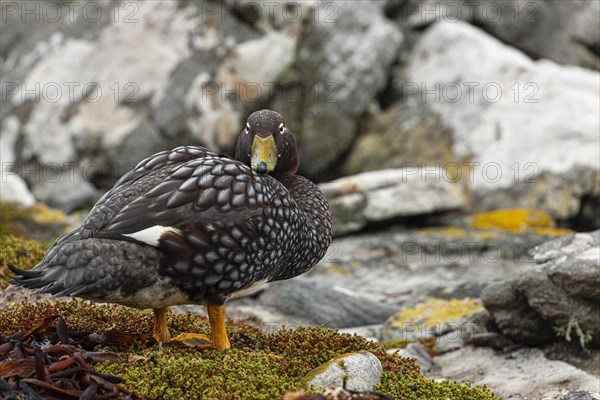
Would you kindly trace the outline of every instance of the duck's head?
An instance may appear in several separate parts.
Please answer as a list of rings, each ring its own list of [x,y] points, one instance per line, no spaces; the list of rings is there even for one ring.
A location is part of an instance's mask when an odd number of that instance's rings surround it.
[[[296,140],[293,135],[286,127],[283,117],[277,112],[265,109],[252,113],[248,118],[245,126],[237,141],[235,159],[251,166],[252,170],[256,171],[262,174],[268,173],[281,174],[293,174],[297,171],[299,163]]]

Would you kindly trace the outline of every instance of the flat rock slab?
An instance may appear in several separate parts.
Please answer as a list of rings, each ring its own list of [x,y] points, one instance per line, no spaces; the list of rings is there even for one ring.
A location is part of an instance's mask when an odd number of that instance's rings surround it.
[[[587,392],[600,395],[598,378],[561,361],[555,361],[547,359],[541,350],[533,348],[524,348],[508,353],[498,353],[488,348],[467,347],[434,358],[437,375],[463,382],[471,382],[477,385],[487,385],[495,393],[504,398],[509,398],[513,400],[538,399],[560,399],[563,393],[573,391]]]
[[[527,265],[535,264],[528,251],[549,238],[531,233],[517,235],[504,232],[481,233],[473,230],[441,229],[405,230],[397,227],[375,233],[361,234],[335,239],[323,260],[306,275],[328,284],[343,287],[375,300],[396,303],[417,304],[433,297],[449,299],[469,297],[478,298],[482,288],[495,280],[506,278],[517,274]]]
[[[330,328],[342,328],[369,325],[383,322],[388,317],[396,311],[396,306],[374,301],[353,291],[337,285],[332,285],[318,280],[301,278],[272,283],[266,291],[260,296],[260,300],[263,305],[275,308],[286,314],[301,317],[319,325],[323,325]]]
[[[462,187],[459,183],[448,179],[440,179],[446,172],[434,167],[428,169],[415,166],[411,168],[388,169],[363,173],[339,179],[335,181],[321,184],[320,187],[329,200],[334,219],[334,235],[340,235],[359,230],[370,222],[379,222],[401,217],[429,214],[436,212],[461,209],[465,206],[466,202]]]

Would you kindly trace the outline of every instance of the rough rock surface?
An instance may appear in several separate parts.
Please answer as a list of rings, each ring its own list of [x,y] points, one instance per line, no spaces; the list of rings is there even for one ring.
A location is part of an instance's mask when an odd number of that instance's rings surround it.
[[[524,2],[500,2],[492,0],[484,0],[474,3],[472,15],[474,24],[482,28],[499,39],[520,49],[535,59],[546,58],[561,64],[571,64],[600,70],[600,25],[597,20],[600,13],[600,3],[596,1],[577,0],[569,2],[536,0]]]
[[[305,101],[294,101],[280,93],[278,104],[285,114],[297,117],[292,123],[298,126],[303,149],[301,169],[309,176],[323,181],[326,172],[351,145],[356,135],[358,118],[368,107],[377,93],[386,86],[388,75],[402,41],[402,35],[399,28],[383,14],[384,2],[359,0],[351,2],[321,2],[308,23],[298,50],[298,57],[293,70],[294,77],[285,82],[285,86],[297,87],[307,94]]]
[[[36,182],[33,187],[32,192],[36,199],[52,207],[60,209],[68,213],[86,207],[90,208],[99,197],[99,193],[91,183],[77,170],[59,169],[53,178]]]
[[[18,136],[19,123],[17,117],[9,117],[1,122],[0,137],[0,153],[1,157],[0,170],[0,201],[7,202],[15,202],[27,207],[33,205],[35,201],[34,195],[30,192],[26,184],[17,171],[15,148]]]
[[[241,119],[268,97],[279,76],[294,60],[301,21],[291,25],[261,25],[261,30],[240,21],[241,16],[235,16],[235,8],[201,2],[159,1],[100,3],[92,7],[102,17],[97,20],[86,15],[86,3],[58,4],[62,17],[52,23],[33,23],[34,18],[28,18],[29,31],[20,29],[21,15],[18,9],[11,11],[2,27],[3,99],[2,118],[18,117],[18,147],[15,159],[37,199],[60,207],[67,211],[84,206],[91,199],[94,185],[107,187],[142,159],[155,152],[182,144],[205,145],[216,151],[230,152],[241,127]],[[58,184],[42,177],[44,172],[59,173]],[[23,171],[38,171],[39,180]],[[14,2],[13,7],[24,7],[24,3]]]
[[[516,203],[521,206],[541,208],[561,220],[576,215],[581,207],[581,198],[587,195],[598,197],[598,160],[600,156],[600,117],[597,100],[600,95],[600,83],[598,73],[577,67],[561,66],[547,60],[534,62],[522,53],[503,44],[486,33],[463,22],[441,22],[431,26],[416,45],[405,73],[405,81],[419,88],[417,96],[439,115],[443,123],[453,131],[453,151],[458,160],[472,163],[469,185],[473,195],[472,205],[480,210],[508,207]],[[565,108],[565,104],[578,105]]]
[[[596,346],[600,343],[600,316],[598,304],[600,304],[600,251],[600,230],[590,233],[580,233],[572,236],[560,238],[540,245],[534,257],[539,264],[530,266],[516,276],[490,284],[482,293],[482,300],[503,333],[517,341],[533,344],[555,339],[557,335],[553,328],[563,328],[562,337],[568,333],[571,339],[585,344],[589,341]],[[585,339],[585,334],[591,334],[592,339]]]
[[[332,328],[341,328],[368,325],[382,322],[396,310],[395,306],[380,303],[340,286],[325,284],[313,279],[298,278],[291,280],[273,283],[260,297],[261,303],[267,306],[273,307],[286,314],[293,315],[304,318],[316,324]]]
[[[344,162],[342,169],[343,175],[350,175],[362,172],[388,168],[435,166],[447,166],[453,161],[452,148],[452,132],[441,121],[438,115],[432,111],[416,97],[409,97],[396,103],[386,110],[374,113],[365,123],[366,131],[358,138]],[[456,175],[460,171],[455,167],[453,171]],[[451,174],[445,179],[454,179]]]
[[[510,233],[448,228],[436,228],[417,230],[406,230],[399,227],[394,227],[382,232],[356,235],[335,239],[324,259],[306,275],[329,284],[341,286],[373,299],[386,302],[402,303],[408,306],[420,303],[432,297],[449,298],[479,297],[481,288],[495,280],[506,278],[517,274],[527,265],[533,263],[530,252],[533,247],[553,238],[530,233],[515,235]]]
[[[305,378],[307,388],[314,388],[343,387],[349,390],[365,392],[374,390],[374,387],[379,383],[383,369],[381,362],[374,354],[364,351],[362,352],[346,354],[338,357],[317,368],[309,373]]]
[[[568,2],[557,0],[499,1],[495,0],[461,1],[431,0],[407,0],[403,2],[389,1],[386,5],[386,14],[397,21],[409,37],[418,36],[419,29],[434,23],[442,21],[453,23],[459,21],[465,21],[483,29],[494,37],[521,50],[534,59],[545,58],[561,64],[571,64],[600,70],[600,29],[597,21],[600,14],[600,4],[596,1],[576,0]]]
[[[388,350],[388,352],[397,354],[403,357],[411,358],[415,358],[417,363],[422,371],[430,371],[433,365],[433,359],[426,349],[422,344],[418,343],[410,343],[403,349],[392,349]]]
[[[406,217],[443,211],[462,209],[465,204],[465,197],[461,186],[451,179],[445,179],[444,172],[438,168],[420,168],[415,166],[405,168],[375,171],[342,178],[335,181],[321,184],[320,188],[328,198],[334,218],[334,234],[339,235],[358,230],[370,222],[378,222],[400,217]]]
[[[485,384],[501,397],[518,400],[533,399],[559,399],[570,391],[581,391],[590,392],[598,395],[598,378],[561,361],[551,361],[545,357],[541,350],[533,348],[524,348],[508,353],[498,353],[489,348],[466,347],[434,358],[436,373],[442,376],[451,376],[460,381],[467,381],[477,384]]]
[[[431,299],[410,308],[403,308],[389,318],[383,326],[382,335],[384,340],[392,340],[396,339],[413,341],[419,339],[423,339],[441,335],[446,332],[458,329],[462,324],[461,320],[467,316],[482,309],[481,304],[477,301],[470,299],[455,299],[451,300]]]

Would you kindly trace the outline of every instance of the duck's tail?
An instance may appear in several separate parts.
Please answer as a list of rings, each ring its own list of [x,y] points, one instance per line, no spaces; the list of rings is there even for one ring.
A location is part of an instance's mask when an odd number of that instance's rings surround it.
[[[101,299],[115,292],[126,291],[150,285],[156,278],[159,266],[160,256],[157,249],[149,246],[144,246],[131,242],[97,238],[83,238],[74,236],[66,240],[60,240],[53,246],[49,250],[42,261],[30,270],[25,270],[12,265],[8,266],[15,275],[12,279],[11,283],[56,296],[77,296],[87,298]]]

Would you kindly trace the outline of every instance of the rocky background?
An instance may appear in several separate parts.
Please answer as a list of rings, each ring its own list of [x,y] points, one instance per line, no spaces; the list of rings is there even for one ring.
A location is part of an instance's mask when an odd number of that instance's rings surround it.
[[[123,174],[149,154],[181,144],[202,145],[230,155],[247,114],[264,107],[280,111],[300,142],[302,174],[320,183],[334,210],[336,238],[326,258],[306,276],[272,285],[259,294],[232,303],[231,314],[238,318],[260,319],[262,328],[274,330],[282,324],[322,324],[358,333],[418,359],[422,370],[435,377],[486,384],[504,398],[584,399],[599,398],[600,332],[600,204],[600,1],[522,0],[257,1],[226,0],[222,1],[90,1],[2,2],[0,28],[1,96],[1,167],[0,198],[7,207],[31,207],[24,234],[42,241],[50,240],[85,216],[85,211]]]

